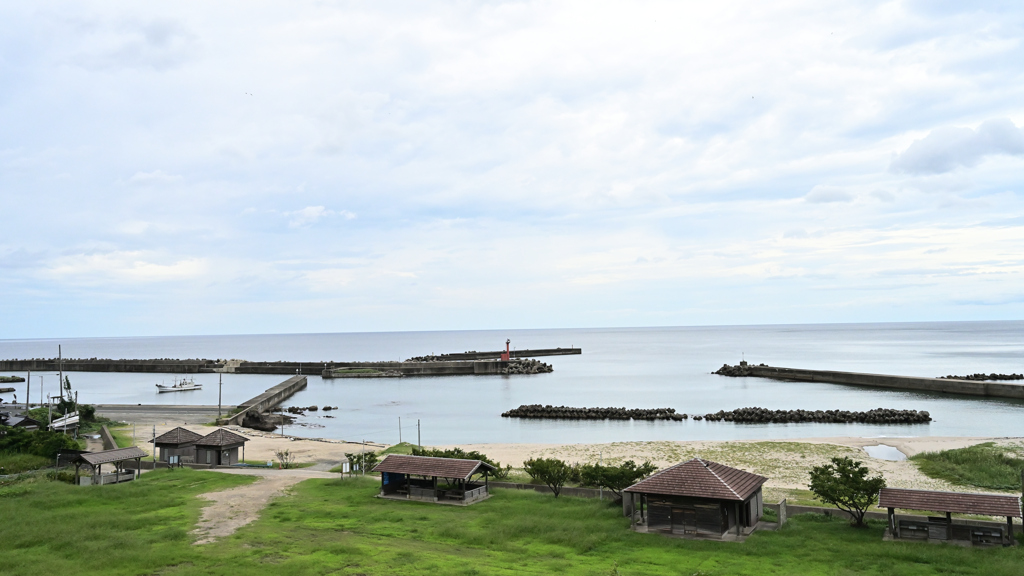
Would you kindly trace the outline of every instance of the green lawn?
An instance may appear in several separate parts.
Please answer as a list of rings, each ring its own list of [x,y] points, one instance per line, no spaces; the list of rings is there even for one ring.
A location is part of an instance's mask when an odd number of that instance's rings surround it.
[[[945,480],[958,485],[996,490],[1008,490],[1017,491],[1021,489],[1021,472],[1024,468],[1024,458],[1017,448],[998,446],[992,442],[988,442],[964,448],[921,453],[910,458],[925,475]]]
[[[0,553],[6,574],[255,574],[615,574],[887,574],[1020,574],[1024,556],[1020,548],[968,549],[943,545],[881,542],[882,525],[875,523],[866,529],[851,529],[845,522],[818,516],[797,516],[779,533],[759,533],[743,544],[686,541],[630,532],[618,507],[592,500],[554,497],[529,491],[497,490],[491,499],[466,508],[375,499],[378,483],[375,479],[313,480],[296,485],[290,495],[271,503],[258,521],[214,544],[192,546],[189,532],[198,516],[200,501],[194,495],[240,484],[249,478],[184,469],[147,473],[141,481],[116,486],[80,488],[62,484],[34,482],[0,488],[0,518],[19,520],[0,523]]]

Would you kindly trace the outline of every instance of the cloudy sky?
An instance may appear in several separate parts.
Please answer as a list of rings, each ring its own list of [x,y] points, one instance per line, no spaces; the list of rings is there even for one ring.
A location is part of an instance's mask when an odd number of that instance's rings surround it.
[[[7,2],[0,14],[0,338],[80,336],[1006,319],[1024,319],[1024,8],[1016,1],[783,2],[773,2],[233,2]]]

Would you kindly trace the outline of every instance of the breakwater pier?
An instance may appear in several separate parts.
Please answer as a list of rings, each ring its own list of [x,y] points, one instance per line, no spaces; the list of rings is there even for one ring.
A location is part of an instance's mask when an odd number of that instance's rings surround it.
[[[725,365],[713,373],[725,376],[738,377],[756,377],[795,382],[816,382],[939,393],[1024,400],[1024,385],[1020,384],[977,380],[963,380],[951,378],[935,378],[818,370],[775,367],[762,364],[755,365],[743,362],[735,366]]]

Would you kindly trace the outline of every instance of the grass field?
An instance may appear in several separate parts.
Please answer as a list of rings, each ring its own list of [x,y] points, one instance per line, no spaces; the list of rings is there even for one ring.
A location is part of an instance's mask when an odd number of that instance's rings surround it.
[[[0,452],[0,475],[15,474],[45,467],[53,464],[49,459],[30,454],[15,453],[9,452]]]
[[[619,508],[599,501],[548,496],[530,491],[497,490],[491,499],[465,508],[375,499],[378,483],[375,479],[313,480],[296,485],[290,495],[272,502],[259,519],[223,541],[194,547],[189,532],[199,515],[198,493],[224,489],[249,480],[245,477],[189,469],[147,473],[140,482],[104,487],[79,488],[64,484],[34,482],[0,488],[0,518],[18,520],[0,523],[0,551],[4,574],[274,574],[667,574],[818,574],[825,575],[1020,574],[1024,556],[1020,548],[967,549],[954,546],[882,542],[880,523],[861,530],[822,516],[799,516],[777,533],[761,532],[742,544],[686,541],[630,532]]]
[[[1009,447],[997,446],[993,441],[968,447],[937,452],[926,452],[913,456],[909,459],[916,463],[921,471],[928,476],[945,480],[958,485],[997,490],[1008,490],[1017,491],[1021,489],[1021,472],[1024,468],[1024,459],[1018,451]]]

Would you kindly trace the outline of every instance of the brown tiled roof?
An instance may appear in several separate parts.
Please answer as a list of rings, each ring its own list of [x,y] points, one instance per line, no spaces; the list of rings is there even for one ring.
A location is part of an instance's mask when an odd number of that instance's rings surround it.
[[[386,456],[384,460],[374,467],[373,471],[379,472],[400,473],[423,476],[434,476],[444,478],[468,480],[474,474],[486,470],[493,471],[495,467],[478,460],[471,460],[391,454]]]
[[[767,481],[765,477],[710,461],[695,458],[662,471],[625,489],[628,492],[705,498],[722,500],[743,501],[756,492],[760,486]]]
[[[173,444],[177,445],[193,443],[202,438],[201,435],[181,427],[177,427],[155,438],[155,443],[160,444]]]
[[[226,446],[244,443],[248,440],[245,437],[221,428],[195,441],[196,446]]]
[[[948,492],[891,488],[883,488],[879,494],[879,507],[941,512],[949,512],[997,516],[1021,517],[1020,499],[1016,496]]]
[[[148,457],[147,453],[141,449],[133,446],[133,447],[122,448],[91,453],[84,453],[79,455],[76,459],[84,462],[93,466],[113,462]]]

